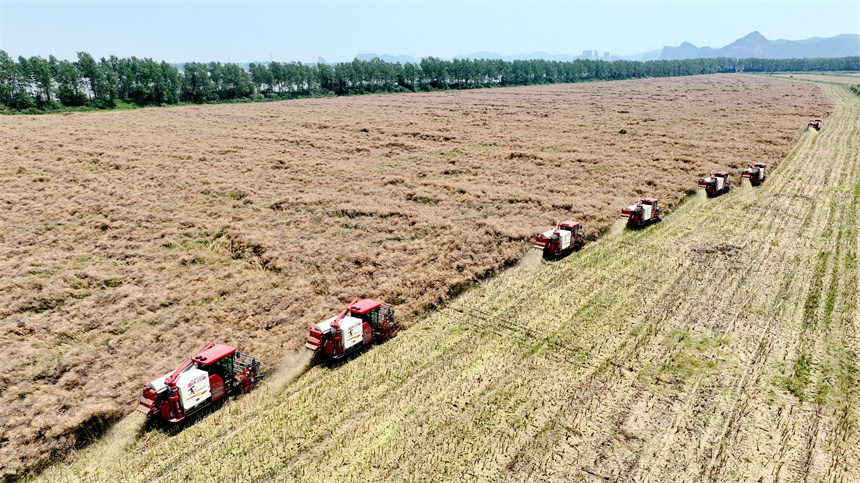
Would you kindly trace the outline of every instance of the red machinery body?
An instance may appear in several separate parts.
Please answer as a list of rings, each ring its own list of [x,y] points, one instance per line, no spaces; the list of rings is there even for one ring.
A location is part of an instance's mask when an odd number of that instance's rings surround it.
[[[767,165],[763,163],[757,163],[753,164],[748,164],[748,167],[744,169],[742,174],[742,178],[748,179],[752,185],[757,185],[764,181],[766,177],[766,169]]]
[[[700,179],[698,183],[698,189],[705,189],[707,196],[717,196],[729,191],[731,188],[731,183],[728,172],[717,172],[707,177]]]
[[[585,246],[584,234],[581,223],[568,220],[561,222],[557,222],[554,228],[548,231],[538,234],[536,238],[535,247],[542,249],[545,257],[553,257],[569,253],[569,252],[580,249]]]
[[[821,119],[813,119],[815,120],[810,120],[808,124],[807,129],[812,128],[818,131],[822,128],[822,123]]]
[[[206,408],[230,395],[244,392],[265,376],[258,374],[260,363],[254,357],[240,352],[230,346],[210,342],[194,355],[172,372],[148,383],[144,386],[142,396],[136,409],[161,422],[176,423]]]
[[[382,341],[395,335],[399,327],[394,318],[394,310],[380,302],[368,299],[360,300],[356,297],[340,314],[311,327],[305,345],[308,348],[332,359],[340,359],[376,341]]]
[[[655,222],[661,221],[662,211],[658,204],[659,200],[655,198],[645,198],[638,200],[637,204],[626,207],[622,209],[622,217],[628,218],[628,226],[639,227]]]

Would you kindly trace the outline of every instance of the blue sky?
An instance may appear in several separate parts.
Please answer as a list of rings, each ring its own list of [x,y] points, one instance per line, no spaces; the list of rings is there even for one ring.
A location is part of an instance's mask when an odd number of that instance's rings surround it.
[[[486,50],[504,55],[536,52],[578,55],[584,50],[608,51],[618,55],[631,55],[687,41],[699,46],[720,47],[756,30],[769,39],[798,40],[815,36],[828,37],[842,33],[860,34],[860,0],[840,1],[601,1],[461,1],[274,1],[240,2],[16,1],[0,0],[0,48],[12,56],[40,56],[74,60],[78,51],[87,51],[97,58],[113,55],[145,57],[172,62],[200,61],[245,62],[269,60],[315,62],[320,55],[328,61],[348,61],[360,53],[447,57]]]

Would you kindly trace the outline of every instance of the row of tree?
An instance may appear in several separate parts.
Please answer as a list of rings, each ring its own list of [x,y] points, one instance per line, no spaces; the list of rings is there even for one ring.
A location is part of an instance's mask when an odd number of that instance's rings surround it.
[[[0,49],[0,109],[7,111],[34,111],[73,107],[112,108],[119,100],[140,105],[156,105],[292,98],[309,96],[421,91],[576,82],[737,72],[818,71],[860,70],[860,57],[829,59],[742,59],[724,58],[642,62],[626,61],[577,60],[569,62],[538,60],[519,60],[515,61],[424,58],[419,64],[388,63],[377,58],[369,61],[357,60],[333,65],[290,63],[251,64],[247,70],[233,63],[186,63],[181,70],[167,63],[148,59],[108,57],[97,61],[87,52],[78,52],[76,61],[59,60],[53,56],[14,59]]]

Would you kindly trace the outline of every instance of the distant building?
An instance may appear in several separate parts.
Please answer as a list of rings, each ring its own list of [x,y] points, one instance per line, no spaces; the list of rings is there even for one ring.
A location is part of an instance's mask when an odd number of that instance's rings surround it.
[[[610,52],[604,52],[603,55],[603,60],[606,61],[610,61]]]
[[[583,50],[582,54],[582,58],[585,59],[591,59],[592,57],[592,51],[588,50]]]

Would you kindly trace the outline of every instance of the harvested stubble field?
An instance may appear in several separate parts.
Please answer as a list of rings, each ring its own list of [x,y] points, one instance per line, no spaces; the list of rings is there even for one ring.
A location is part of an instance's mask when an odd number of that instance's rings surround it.
[[[98,480],[159,481],[241,479],[257,481],[860,481],[860,402],[857,292],[860,204],[860,101],[843,87],[824,86],[837,105],[824,130],[805,133],[761,187],[742,186],[716,199],[692,198],[659,224],[640,231],[614,231],[572,256],[555,263],[523,263],[475,287],[440,310],[418,319],[408,332],[340,366],[314,366],[290,385],[268,385],[175,435],[150,432],[131,438],[108,438],[84,450],[73,463],[52,468],[42,477],[47,481]]]
[[[829,74],[825,75],[819,74],[773,74],[777,76],[783,77],[806,80],[825,82],[839,83],[860,85],[860,73],[848,74],[850,73],[842,73],[838,74]]]
[[[16,473],[68,452],[74,442],[98,433],[99,425],[131,410],[143,383],[163,373],[210,339],[232,344],[272,365],[302,344],[308,326],[337,311],[354,296],[378,297],[396,305],[403,316],[417,313],[522,257],[534,233],[559,219],[581,219],[590,234],[606,231],[622,206],[645,194],[677,202],[704,172],[727,167],[735,174],[749,162],[778,162],[810,118],[824,116],[832,106],[816,86],[801,82],[736,75],[711,76],[424,94],[305,100],[265,104],[193,107],[57,116],[3,118],[0,128],[0,349],[0,421],[0,466],[3,474]],[[550,408],[565,406],[570,388],[617,346],[607,327],[630,324],[624,313],[639,314],[638,300],[672,305],[674,298],[640,287],[648,278],[625,279],[619,274],[638,257],[629,242],[616,252],[586,251],[582,259],[542,267],[528,282],[507,278],[487,285],[442,313],[423,320],[399,340],[335,370],[315,367],[310,377],[278,396],[284,405],[254,409],[265,390],[171,439],[151,433],[139,441],[151,466],[138,474],[140,460],[122,459],[115,475],[97,470],[100,479],[153,477],[165,453],[181,455],[182,440],[241,445],[251,439],[275,437],[280,457],[240,463],[243,471],[256,473],[258,462],[297,476],[313,470],[312,459],[336,457],[319,451],[348,434],[332,425],[347,419],[371,432],[347,445],[377,441],[346,452],[353,464],[338,470],[353,475],[416,467],[415,477],[474,472],[498,475],[499,464],[522,476],[547,466],[532,453],[516,456],[535,424],[552,420]],[[554,381],[531,398],[522,371],[531,367]],[[220,446],[177,462],[180,473],[226,450]],[[240,438],[199,436],[217,422],[236,429]],[[407,449],[418,440],[440,444],[428,459]],[[616,286],[568,304],[572,287],[598,288]],[[387,465],[362,468],[357,460],[394,457]],[[565,429],[558,425],[545,428],[546,445]],[[656,283],[677,273],[647,268]],[[493,293],[499,283],[514,283],[521,291]],[[521,366],[521,347],[541,340]],[[700,342],[680,334],[675,349]],[[540,278],[550,283],[537,294],[531,284]],[[240,424],[258,417],[267,430]],[[573,312],[595,319],[581,327]],[[646,386],[664,384],[658,370]],[[642,334],[653,332],[653,322],[641,322]],[[335,383],[348,383],[357,391],[339,391]],[[582,277],[597,265],[601,276]],[[603,309],[622,303],[615,316]],[[433,392],[448,385],[462,392]],[[656,360],[667,354],[661,350],[646,357]],[[393,396],[392,407],[377,405]]]

